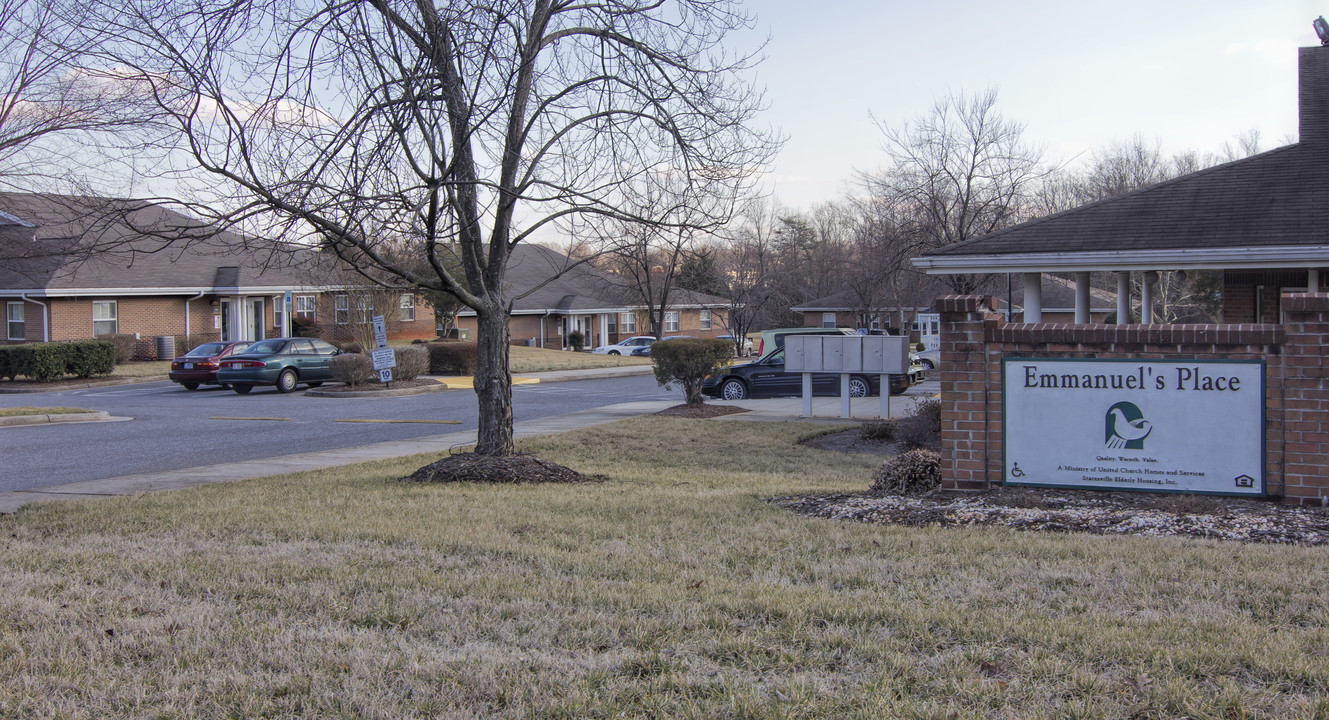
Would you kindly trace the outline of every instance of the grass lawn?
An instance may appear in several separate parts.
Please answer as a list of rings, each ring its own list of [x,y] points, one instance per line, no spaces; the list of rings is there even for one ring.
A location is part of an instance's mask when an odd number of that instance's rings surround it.
[[[1177,539],[1022,533],[1006,529],[871,526],[800,518],[762,501],[773,494],[862,490],[880,459],[799,447],[795,441],[826,426],[647,417],[521,444],[522,449],[600,477],[599,483],[571,486],[418,486],[392,481],[432,459],[425,457],[135,497],[40,506],[0,519],[0,717],[121,718],[251,717],[830,718],[1192,718],[1329,717],[1329,579],[1327,550]]]
[[[35,415],[44,415],[67,414],[88,413],[95,412],[91,410],[78,408],[58,407],[30,407],[0,408],[0,417]]]
[[[626,365],[651,365],[650,357],[629,357],[602,355],[519,346],[512,346],[510,354],[511,373],[525,373],[547,371],[614,367]]]

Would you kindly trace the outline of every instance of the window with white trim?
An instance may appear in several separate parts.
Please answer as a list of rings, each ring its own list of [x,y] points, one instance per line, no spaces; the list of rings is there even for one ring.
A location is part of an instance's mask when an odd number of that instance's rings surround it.
[[[118,332],[117,301],[93,301],[92,307],[93,333],[95,337],[113,335]]]
[[[372,302],[372,298],[365,296],[360,296],[356,298],[356,305],[359,324],[366,324],[370,322],[373,311]]]
[[[664,332],[679,332],[679,311],[666,311],[664,314]]]
[[[293,297],[294,314],[305,318],[312,319],[315,317],[315,296],[311,295],[299,295]]]
[[[821,327],[826,328],[836,328],[836,314],[832,312],[830,313],[823,313],[822,318]]]
[[[619,313],[619,320],[620,332],[624,334],[630,334],[636,332],[635,314],[630,312]]]
[[[704,331],[708,331],[712,329],[712,318],[710,309],[701,309],[699,316],[700,330]]]
[[[24,302],[10,302],[6,304],[7,326],[7,339],[12,340],[25,340],[25,327]]]
[[[272,306],[273,320],[273,327],[279,331],[284,332],[283,315],[285,311],[285,299],[284,295],[273,296]]]
[[[407,293],[400,296],[400,318],[402,322],[414,322],[415,318],[415,311],[414,294]]]
[[[349,320],[349,296],[342,294],[334,295],[334,320],[335,324],[347,324]]]

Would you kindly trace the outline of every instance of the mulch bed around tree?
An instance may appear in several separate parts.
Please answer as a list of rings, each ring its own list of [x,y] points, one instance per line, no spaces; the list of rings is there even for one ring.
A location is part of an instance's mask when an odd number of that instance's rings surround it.
[[[713,418],[738,413],[747,412],[746,409],[736,406],[704,404],[694,405],[680,404],[658,412],[657,415],[691,418]]]
[[[1030,531],[1081,532],[1107,535],[1172,536],[1276,544],[1329,545],[1329,508],[1287,506],[1274,501],[1217,496],[1015,487],[998,487],[986,492],[948,493],[937,491],[923,495],[874,494],[866,489],[862,494],[794,495],[772,498],[768,501],[804,516],[858,522],[915,526],[997,526]],[[803,444],[831,451],[893,455],[904,450],[893,443],[862,439],[856,430],[814,437]]]
[[[368,383],[356,386],[342,384],[324,385],[318,388],[320,392],[331,393],[377,391],[404,389],[438,385],[437,381],[428,379],[418,379],[395,381],[386,386],[380,383]]]
[[[479,455],[472,453],[459,453],[441,459],[417,470],[401,480],[408,482],[445,483],[456,482],[522,484],[553,483],[576,483],[591,482],[587,478],[569,468],[528,455],[497,456]]]

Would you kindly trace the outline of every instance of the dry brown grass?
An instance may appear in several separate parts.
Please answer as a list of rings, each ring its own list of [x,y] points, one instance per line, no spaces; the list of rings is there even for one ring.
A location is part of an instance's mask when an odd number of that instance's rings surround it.
[[[502,486],[401,484],[395,480],[431,458],[417,458],[129,498],[39,506],[0,519],[0,717],[202,717],[881,718],[1018,717],[1151,718],[1324,717],[1329,714],[1329,581],[1324,549],[1143,538],[1029,534],[1005,530],[882,527],[799,518],[762,500],[771,494],[862,491],[880,458],[826,452],[796,444],[816,429],[795,423],[753,423],[649,417],[522,444],[522,449],[603,481],[578,485]]]
[[[650,365],[650,357],[631,357],[599,355],[521,346],[512,346],[510,354],[511,373],[525,373],[559,370],[587,369],[633,365]]]

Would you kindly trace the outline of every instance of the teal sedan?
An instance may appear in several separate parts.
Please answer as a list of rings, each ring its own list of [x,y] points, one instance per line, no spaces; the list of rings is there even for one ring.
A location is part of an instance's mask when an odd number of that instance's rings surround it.
[[[222,361],[217,372],[217,381],[232,388],[237,393],[246,394],[256,385],[273,385],[280,393],[290,393],[301,383],[314,388],[331,379],[330,360],[342,351],[324,340],[308,338],[276,338],[254,342],[242,353],[231,356]]]

